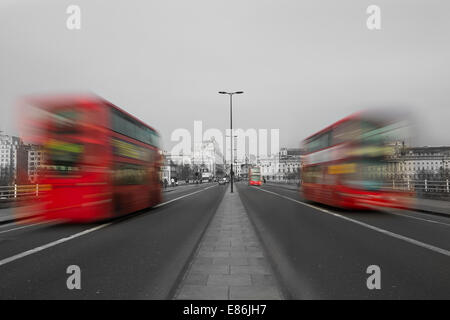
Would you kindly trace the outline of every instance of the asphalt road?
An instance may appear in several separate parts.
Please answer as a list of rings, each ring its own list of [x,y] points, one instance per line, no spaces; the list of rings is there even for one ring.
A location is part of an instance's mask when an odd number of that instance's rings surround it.
[[[266,185],[261,188],[250,187],[244,184],[238,184],[240,195],[249,215],[256,227],[288,296],[295,299],[450,299],[450,238],[450,218],[401,210],[391,210],[380,212],[347,212],[315,204],[305,203],[297,192],[280,187]],[[371,265],[378,265],[381,271],[381,290],[368,290],[366,283],[369,275],[366,268]]]
[[[389,210],[377,212],[349,212],[315,204],[305,203],[296,191],[277,186],[250,187],[243,183],[236,183],[237,190],[271,262],[286,297],[296,299],[450,299],[450,217],[400,210]],[[193,254],[202,235],[221,201],[226,187],[215,184],[180,186],[165,194],[164,205],[106,223],[82,225],[52,223],[8,224],[0,225],[0,299],[170,299]],[[66,270],[70,264],[81,267],[81,290],[68,290],[66,286],[67,275]],[[368,290],[366,283],[369,276],[366,271],[369,265],[378,265],[381,271],[381,290]]]
[[[173,290],[184,270],[204,231],[221,200],[225,189],[214,184],[203,184],[175,188],[173,191],[165,193],[165,204],[157,208],[142,211],[106,224],[84,225],[53,224],[22,225],[8,224],[0,227],[0,299],[166,299],[171,297]],[[69,265],[78,265],[81,270],[81,290],[68,290],[65,283],[70,275],[65,272]],[[60,243],[56,242],[75,235],[75,238]],[[91,232],[81,235],[79,233],[87,230]]]

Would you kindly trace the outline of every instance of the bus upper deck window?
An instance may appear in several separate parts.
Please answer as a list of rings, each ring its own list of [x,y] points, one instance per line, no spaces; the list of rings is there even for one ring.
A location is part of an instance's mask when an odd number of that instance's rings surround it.
[[[52,122],[52,131],[57,133],[64,134],[76,133],[80,130],[78,124],[80,120],[80,112],[74,108],[70,109],[57,110],[53,113]]]

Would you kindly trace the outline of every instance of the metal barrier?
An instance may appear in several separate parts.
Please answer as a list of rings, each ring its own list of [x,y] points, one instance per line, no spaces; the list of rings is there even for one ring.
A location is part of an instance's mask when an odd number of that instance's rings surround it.
[[[395,190],[412,191],[417,193],[418,195],[423,194],[434,194],[439,195],[450,196],[450,179],[442,180],[430,180],[426,179],[420,180],[407,180],[390,180],[382,185],[382,189],[387,190]],[[267,182],[279,184],[297,184],[302,183],[298,180],[267,180]]]
[[[15,185],[17,184],[9,186],[0,186],[0,200],[12,200],[27,197],[38,197],[41,193],[50,189],[50,185],[41,185],[37,184],[29,185]]]
[[[431,180],[425,179],[423,180],[392,180],[392,189],[399,190],[406,190],[419,192],[424,193],[450,194],[450,186],[449,179],[436,181],[437,180]]]
[[[300,184],[300,180],[298,179],[266,179],[266,182],[273,183],[293,185],[298,185]]]
[[[384,189],[402,190],[409,191],[413,191],[420,194],[435,194],[450,195],[450,183],[449,179],[436,181],[437,180],[429,180],[425,179],[423,180],[393,180],[384,186]],[[51,186],[49,185],[44,185],[35,184],[31,185],[22,185],[0,186],[0,200],[10,200],[27,197],[38,197],[43,192],[50,190]],[[267,180],[267,182],[273,183],[299,185],[300,181],[292,179],[293,180]]]

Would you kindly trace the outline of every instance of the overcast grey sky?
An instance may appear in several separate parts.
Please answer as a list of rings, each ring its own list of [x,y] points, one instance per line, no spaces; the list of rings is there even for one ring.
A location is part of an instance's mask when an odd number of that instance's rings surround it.
[[[14,103],[23,94],[93,91],[140,118],[160,131],[166,148],[171,149],[170,134],[176,128],[193,129],[193,120],[203,120],[203,127],[223,129],[228,126],[229,113],[227,97],[216,94],[220,90],[244,90],[245,94],[235,98],[234,125],[241,128],[280,128],[280,146],[297,147],[302,139],[329,124],[365,107],[405,107],[414,111],[420,121],[420,143],[431,145],[450,144],[450,1],[372,0],[279,0],[275,1],[261,0],[145,0],[141,1],[103,0],[31,0],[0,0],[0,130],[16,134]],[[370,32],[366,27],[366,9],[371,3],[381,7],[382,30]],[[66,9],[71,3],[81,6],[81,30],[71,31],[66,28]]]

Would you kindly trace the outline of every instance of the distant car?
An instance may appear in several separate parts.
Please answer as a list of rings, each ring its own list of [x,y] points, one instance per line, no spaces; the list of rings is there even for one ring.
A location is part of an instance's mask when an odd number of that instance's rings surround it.
[[[218,180],[219,185],[225,185],[227,183],[227,179],[225,178],[221,178],[223,179],[219,179],[219,182]]]

